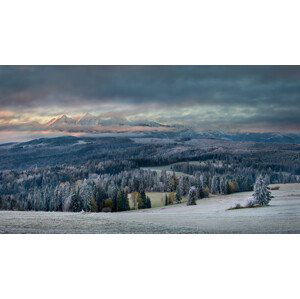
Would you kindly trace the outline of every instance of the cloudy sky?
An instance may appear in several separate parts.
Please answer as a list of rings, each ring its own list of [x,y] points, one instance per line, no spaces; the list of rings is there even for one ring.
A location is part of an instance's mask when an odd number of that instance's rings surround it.
[[[63,114],[75,117],[87,112],[97,115],[124,117],[133,120],[154,120],[167,124],[182,124],[192,126],[202,130],[213,129],[252,131],[300,131],[300,66],[294,66],[0,66],[0,125],[2,140],[8,133],[8,128],[30,122],[36,121],[44,123],[57,116]]]

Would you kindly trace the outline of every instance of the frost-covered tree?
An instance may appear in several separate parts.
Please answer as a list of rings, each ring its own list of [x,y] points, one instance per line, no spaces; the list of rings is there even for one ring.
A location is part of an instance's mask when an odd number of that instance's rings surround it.
[[[263,206],[268,205],[270,201],[273,197],[270,192],[264,179],[262,175],[260,175],[257,179],[254,186],[254,193],[252,196],[252,204],[254,205]]]
[[[82,200],[83,210],[85,211],[89,211],[89,213],[92,209],[92,205],[95,204],[91,201],[93,201],[93,195],[95,187],[94,186],[93,182],[89,181],[86,178],[84,181],[79,183],[78,185],[79,189],[78,188],[79,193],[79,197],[80,196]]]
[[[215,194],[219,193],[219,187],[218,178],[215,176],[212,177],[211,188],[211,193]]]
[[[219,183],[219,189],[221,194],[226,194],[227,192],[227,183],[225,178],[223,177],[221,177]]]
[[[179,179],[179,186],[178,184],[180,194],[182,195],[180,196],[184,196],[188,193],[190,186],[189,178],[184,176],[181,176]]]
[[[193,186],[192,186],[189,191],[188,196],[187,206],[188,205],[196,205],[197,191],[195,187]]]

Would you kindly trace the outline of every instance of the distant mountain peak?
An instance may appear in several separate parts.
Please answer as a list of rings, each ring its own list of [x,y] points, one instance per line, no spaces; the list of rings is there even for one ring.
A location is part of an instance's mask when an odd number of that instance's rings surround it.
[[[69,117],[65,114],[62,115],[58,117],[54,118],[53,118],[46,124],[49,126],[53,126],[68,125],[75,124],[76,122],[73,118]]]
[[[109,126],[120,126],[141,127],[151,127],[155,128],[164,127],[169,127],[171,126],[161,124],[153,120],[146,120],[148,119],[140,120],[128,120],[127,118],[117,117],[112,117],[96,116],[88,112],[86,112],[80,117],[76,119],[69,117],[65,114],[51,119],[46,125],[52,127],[63,127],[67,128],[69,126],[83,126],[87,127],[104,126],[104,127]]]
[[[92,118],[93,118],[97,117],[92,114],[88,112],[84,113],[80,118],[81,119]]]
[[[76,123],[76,124],[81,125],[89,125],[93,126],[94,125],[98,125],[99,123],[99,121],[97,117],[92,114],[88,112],[85,113],[80,117]]]

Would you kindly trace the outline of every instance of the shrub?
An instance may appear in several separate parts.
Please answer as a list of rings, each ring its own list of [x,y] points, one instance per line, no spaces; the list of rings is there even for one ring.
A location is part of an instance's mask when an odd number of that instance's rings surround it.
[[[229,181],[227,187],[227,193],[229,194],[233,193],[238,192],[238,183],[235,181]]]

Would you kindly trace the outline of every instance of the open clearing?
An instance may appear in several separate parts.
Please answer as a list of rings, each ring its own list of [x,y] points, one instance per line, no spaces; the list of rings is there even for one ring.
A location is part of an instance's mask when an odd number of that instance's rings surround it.
[[[227,209],[237,202],[243,203],[253,192],[247,192],[216,196],[206,199],[198,200],[196,206],[188,206],[182,204],[151,209],[116,213],[74,213],[52,212],[34,212],[0,211],[0,233],[7,233],[300,233],[300,184],[280,184],[280,189],[272,192],[275,197],[271,202],[270,206],[258,208],[234,210],[228,211]]]

